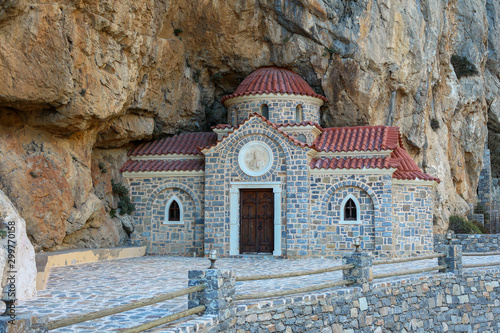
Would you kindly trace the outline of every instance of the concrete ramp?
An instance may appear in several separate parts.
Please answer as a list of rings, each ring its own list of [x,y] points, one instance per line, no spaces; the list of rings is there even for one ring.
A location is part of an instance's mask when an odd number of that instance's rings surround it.
[[[110,248],[88,249],[74,249],[50,252],[39,254],[36,255],[37,276],[36,281],[37,290],[45,290],[51,267],[60,267],[109,260],[131,258],[144,256],[146,252],[146,246],[140,247],[122,247]]]

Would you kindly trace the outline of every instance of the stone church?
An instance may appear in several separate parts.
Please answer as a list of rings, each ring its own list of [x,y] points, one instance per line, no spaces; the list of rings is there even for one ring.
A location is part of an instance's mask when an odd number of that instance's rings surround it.
[[[291,258],[316,257],[337,257],[344,251],[352,251],[355,238],[361,241],[360,251],[373,251],[377,256],[404,257],[433,252],[433,201],[435,186],[440,180],[422,172],[404,148],[398,127],[370,126],[324,128],[320,126],[320,107],[328,100],[317,93],[297,74],[290,70],[276,67],[263,67],[248,75],[232,94],[221,99],[228,111],[228,124],[219,124],[210,132],[187,132],[171,137],[139,144],[128,152],[129,159],[120,170],[127,180],[136,209],[133,214],[135,229],[132,239],[134,244],[147,245],[150,254],[202,255],[215,248],[220,256],[242,256],[254,254]]]

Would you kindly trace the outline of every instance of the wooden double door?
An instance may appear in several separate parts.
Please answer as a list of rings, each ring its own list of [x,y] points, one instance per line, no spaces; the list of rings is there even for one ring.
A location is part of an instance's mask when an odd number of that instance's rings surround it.
[[[240,189],[240,253],[272,253],[274,250],[274,194],[272,189]]]

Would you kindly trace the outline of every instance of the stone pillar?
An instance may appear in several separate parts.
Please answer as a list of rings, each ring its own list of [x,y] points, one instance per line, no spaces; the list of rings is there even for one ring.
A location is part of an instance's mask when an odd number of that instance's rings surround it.
[[[373,256],[371,252],[348,252],[343,255],[343,265],[352,264],[356,267],[349,269],[343,269],[343,280],[350,280],[354,281],[354,286],[361,286],[372,281],[373,279],[373,272],[372,268],[373,260]]]
[[[456,275],[462,275],[462,245],[438,245],[436,248],[436,252],[444,253],[447,255],[444,257],[438,257],[438,265],[447,265],[447,268],[439,271],[441,272],[450,272]]]
[[[39,317],[27,315],[16,315],[16,318],[14,320],[7,316],[0,316],[0,333],[44,333],[48,332],[48,316]]]
[[[235,332],[235,322],[236,322],[234,301],[233,299],[235,292],[235,274],[233,270],[219,269],[209,269],[205,270],[190,270],[188,274],[189,280],[189,286],[193,286],[205,283],[208,287],[202,291],[190,294],[189,297],[188,308],[193,308],[200,305],[205,305],[206,307],[204,314],[217,316],[219,320],[218,330],[221,332]]]

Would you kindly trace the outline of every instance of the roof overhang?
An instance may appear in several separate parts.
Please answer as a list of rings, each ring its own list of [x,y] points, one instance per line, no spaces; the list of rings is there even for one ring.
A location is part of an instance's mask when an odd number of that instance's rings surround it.
[[[390,156],[392,152],[392,150],[386,150],[382,151],[359,151],[339,152],[335,152],[319,151],[311,157],[316,158],[327,158],[325,157],[331,158],[335,157],[338,158],[354,156],[356,157],[365,156],[375,157],[377,156],[381,157],[386,156]],[[313,152],[310,153],[313,154]]]
[[[212,129],[216,134],[224,136],[231,132],[236,128],[234,127],[225,127],[227,128],[220,129],[214,128]]]
[[[284,132],[287,133],[306,132],[311,132],[315,135],[317,136],[321,134],[323,132],[315,126],[309,125],[297,125],[295,126],[280,126],[279,129]]]
[[[132,160],[180,160],[195,159],[200,160],[204,159],[204,155],[202,154],[165,154],[163,155],[150,155],[134,156],[130,156],[131,161]]]
[[[161,171],[139,172],[123,172],[122,175],[125,178],[145,178],[166,177],[171,177],[194,176],[204,176],[206,172],[202,170],[200,171]]]
[[[438,184],[436,181],[432,180],[419,180],[421,179],[411,180],[393,179],[392,182],[393,184],[398,185],[408,185],[427,186],[437,186]]]
[[[381,175],[392,175],[396,170],[396,168],[382,169],[372,169],[368,168],[358,169],[313,169],[309,168],[310,175],[347,175],[358,174]]]

